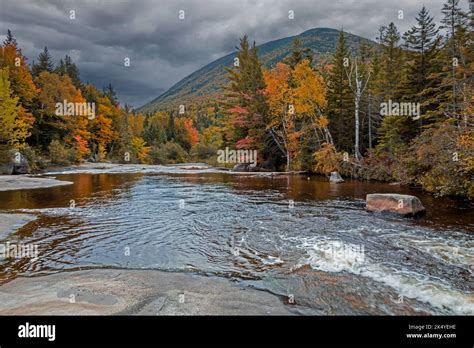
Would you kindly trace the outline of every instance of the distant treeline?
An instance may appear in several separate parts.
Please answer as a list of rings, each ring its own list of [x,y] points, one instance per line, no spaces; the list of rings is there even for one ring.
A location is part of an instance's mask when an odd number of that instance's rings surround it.
[[[33,169],[81,162],[85,160],[161,164],[198,160],[221,165],[217,161],[217,151],[225,148],[257,150],[259,166],[281,170],[305,170],[325,174],[338,170],[342,175],[360,178],[393,181],[419,186],[440,196],[449,195],[474,198],[474,144],[473,117],[474,23],[472,11],[466,14],[459,6],[459,0],[448,0],[442,9],[441,27],[437,27],[428,11],[423,7],[418,14],[415,25],[402,36],[393,22],[380,28],[376,44],[362,43],[357,51],[349,50],[342,31],[335,52],[329,60],[314,61],[312,50],[302,48],[296,38],[291,52],[284,60],[267,70],[261,67],[255,43],[251,44],[246,36],[242,38],[233,66],[227,68],[228,85],[219,101],[181,105],[176,109],[143,114],[135,112],[128,105],[119,105],[114,88],[110,84],[101,90],[91,84],[81,81],[79,70],[70,57],[66,56],[56,66],[46,47],[30,66],[10,31],[0,50],[0,159],[7,162],[15,150],[25,155]]]

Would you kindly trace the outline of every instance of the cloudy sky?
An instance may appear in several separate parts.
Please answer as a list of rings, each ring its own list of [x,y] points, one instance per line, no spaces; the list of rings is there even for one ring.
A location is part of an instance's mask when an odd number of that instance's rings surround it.
[[[376,37],[378,27],[393,21],[402,32],[414,24],[414,17],[424,3],[420,0],[189,0],[0,0],[0,34],[5,35],[8,28],[12,30],[24,54],[32,61],[46,45],[56,61],[67,54],[71,56],[80,69],[82,79],[96,84],[100,88],[111,82],[117,91],[120,101],[137,107],[153,99],[190,73],[233,50],[241,36],[246,33],[259,44],[279,38],[295,35],[312,28],[325,27],[340,29],[372,39]],[[443,0],[424,0],[426,6],[439,22]],[[130,57],[130,67],[123,66],[125,57]],[[294,19],[288,19],[289,10],[294,11]],[[466,9],[469,0],[460,0]],[[399,10],[403,10],[403,19],[398,18]],[[184,19],[179,19],[180,11],[184,11]],[[75,11],[75,19],[71,19],[71,11]]]

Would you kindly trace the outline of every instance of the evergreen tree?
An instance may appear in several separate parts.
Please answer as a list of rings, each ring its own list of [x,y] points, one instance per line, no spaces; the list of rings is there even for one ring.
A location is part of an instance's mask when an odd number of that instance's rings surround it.
[[[409,62],[406,58],[411,52],[404,52],[400,46],[400,33],[393,22],[386,26],[379,28],[380,34],[379,38],[380,46],[380,73],[374,74],[373,89],[373,100],[378,108],[377,112],[380,119],[378,131],[377,148],[379,152],[383,150],[388,152],[393,155],[399,147],[403,146],[407,142],[415,135],[413,124],[413,119],[401,116],[380,115],[380,107],[381,103],[388,103],[390,99],[394,102],[403,102],[408,99],[412,98],[414,93],[406,86],[409,86],[408,77],[411,73]]]
[[[103,88],[103,92],[106,97],[111,101],[113,105],[117,106],[118,105],[118,101],[116,92],[111,83],[110,83],[105,87]]]
[[[167,141],[174,141],[176,137],[175,123],[174,112],[170,112],[169,114],[168,123],[166,131],[166,135]]]
[[[354,133],[347,130],[354,129],[354,119],[353,114],[354,106],[346,72],[349,63],[350,55],[343,32],[341,31],[339,34],[338,44],[331,63],[332,67],[328,79],[328,105],[327,110],[330,123],[329,124],[330,131],[334,138],[335,144],[337,149],[352,152],[354,141]]]
[[[4,46],[13,44],[14,45],[16,46],[17,44],[17,42],[15,38],[14,38],[10,29],[8,29],[7,32],[7,37],[4,41],[3,44]]]
[[[81,83],[79,70],[76,65],[72,60],[70,56],[66,55],[64,63],[65,69],[66,72],[71,79],[73,83],[76,88],[80,88],[82,87],[82,83]],[[117,102],[116,98],[114,102]]]
[[[309,48],[304,48],[304,50],[301,46],[301,41],[298,37],[293,40],[292,50],[289,56],[284,59],[283,62],[291,67],[291,69],[294,69],[297,64],[304,60],[308,60],[311,66],[313,59],[313,53],[311,49]]]
[[[464,101],[463,87],[467,82],[467,74],[470,57],[471,55],[464,48],[469,46],[469,30],[467,24],[467,16],[458,5],[459,0],[449,0],[444,5],[442,11],[444,15],[441,28],[446,30],[446,35],[444,45],[437,53],[434,61],[438,68],[429,77],[429,85],[432,89],[429,94],[425,92],[432,106],[428,113],[430,120],[434,122],[439,122],[451,118],[455,119],[459,122],[463,121],[461,115],[463,109],[462,105]]]
[[[402,59],[402,52],[399,47],[400,35],[397,28],[393,22],[388,25],[389,26],[383,28],[380,39],[381,45],[381,70],[380,89],[383,93],[385,99],[396,99],[396,87],[400,81],[400,68],[403,64]]]
[[[421,105],[421,111],[424,115],[432,106],[429,101],[429,97],[427,94],[429,83],[428,77],[433,73],[435,68],[434,60],[438,51],[439,41],[438,32],[432,16],[430,16],[424,5],[416,17],[417,25],[412,27],[404,36],[407,47],[411,52],[412,61],[409,65],[407,72],[407,88],[404,96],[407,101],[412,103],[419,102]],[[424,118],[426,122],[430,122],[428,117],[422,116],[419,120],[421,126]]]
[[[63,75],[67,74],[65,64],[63,60],[64,59],[60,59],[60,61],[54,72],[57,74],[62,76]]]
[[[255,41],[251,47],[245,35],[240,41],[240,45],[236,57],[237,63],[233,69],[227,68],[230,84],[225,88],[228,101],[223,104],[231,118],[231,126],[234,128],[233,137],[237,147],[259,149],[265,156],[268,149],[266,149],[269,135],[266,131],[266,127],[265,118],[267,113],[268,107],[264,93],[265,87],[261,64],[259,60]]]
[[[53,72],[54,66],[51,55],[50,55],[48,50],[46,46],[43,51],[39,54],[37,63],[33,62],[32,69],[32,75],[35,77],[39,76],[40,73],[44,71],[49,72]]]

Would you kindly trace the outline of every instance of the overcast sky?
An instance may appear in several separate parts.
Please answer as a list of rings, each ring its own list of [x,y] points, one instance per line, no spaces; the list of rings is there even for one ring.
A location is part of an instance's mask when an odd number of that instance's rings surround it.
[[[436,20],[440,20],[440,11],[445,0],[305,0],[276,0],[272,1],[254,0],[73,0],[0,0],[0,34],[5,35],[8,28],[12,30],[22,50],[31,63],[46,45],[56,61],[67,54],[71,56],[80,69],[82,79],[93,83],[101,88],[110,82],[116,87],[120,101],[138,107],[156,97],[188,74],[233,50],[241,36],[246,33],[259,44],[279,38],[295,35],[312,28],[325,27],[340,29],[372,39],[376,37],[378,27],[393,21],[402,33],[414,24],[414,17],[424,3]],[[123,66],[125,57],[130,57],[130,67]],[[294,11],[294,19],[288,19],[289,10]],[[467,9],[468,0],[460,0],[463,6]],[[75,11],[75,19],[70,19],[71,10]],[[403,11],[403,19],[398,19],[399,10]],[[184,19],[179,18],[180,10],[184,11]]]

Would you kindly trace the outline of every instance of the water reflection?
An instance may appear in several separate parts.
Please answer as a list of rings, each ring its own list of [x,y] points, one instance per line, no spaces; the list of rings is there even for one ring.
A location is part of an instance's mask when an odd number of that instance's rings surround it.
[[[474,213],[471,205],[450,199],[439,200],[419,192],[387,184],[350,181],[340,184],[331,184],[319,177],[293,176],[238,176],[215,173],[148,175],[130,174],[79,174],[57,175],[59,179],[73,181],[74,185],[34,190],[0,192],[0,209],[29,212],[39,216],[9,239],[39,244],[40,256],[37,260],[3,260],[0,267],[1,280],[6,281],[20,274],[31,275],[54,270],[75,269],[83,267],[117,267],[174,270],[217,274],[230,278],[260,280],[291,274],[304,265],[326,272],[343,272],[380,282],[398,291],[441,306],[446,303],[457,311],[470,310],[474,303],[469,297],[473,289],[469,277],[474,259],[472,236],[474,229]],[[429,212],[421,219],[405,219],[381,216],[364,211],[364,195],[376,192],[388,192],[417,194]],[[364,263],[354,266],[350,259],[321,249],[341,244],[364,250]],[[75,200],[75,208],[70,207],[70,200]]]

